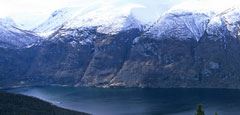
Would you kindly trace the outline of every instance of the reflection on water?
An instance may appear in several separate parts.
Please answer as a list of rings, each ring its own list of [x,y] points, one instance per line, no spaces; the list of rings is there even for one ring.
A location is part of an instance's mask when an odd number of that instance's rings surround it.
[[[206,112],[206,115],[214,115],[215,110],[221,115],[236,115],[240,114],[240,90],[209,89],[131,89],[113,89],[91,88],[85,88],[63,87],[36,87],[24,88],[12,89],[8,91],[37,97],[63,107],[75,110],[80,111],[91,113],[95,115],[194,115],[195,108],[197,104],[202,103]]]

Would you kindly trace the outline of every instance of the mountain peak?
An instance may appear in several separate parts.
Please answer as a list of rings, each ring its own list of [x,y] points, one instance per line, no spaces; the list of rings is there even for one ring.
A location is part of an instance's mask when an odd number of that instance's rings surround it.
[[[7,17],[8,18],[1,18],[0,21],[0,47],[3,48],[18,48],[27,47],[32,44],[37,42],[39,39],[39,37],[35,36],[36,35],[32,33],[24,30],[19,29],[15,23],[12,19]]]
[[[65,8],[59,9],[53,12],[49,18],[37,27],[34,29],[32,30],[35,32],[41,35],[41,36],[45,36],[46,37],[50,35],[56,31],[63,26],[63,24],[67,22],[67,21],[71,19],[76,15],[80,8],[74,7],[70,8],[69,7]]]
[[[109,34],[113,34],[118,32],[124,29],[135,28],[139,28],[139,25],[135,18],[132,14],[131,10],[137,8],[141,7],[140,5],[132,4],[127,4],[129,5],[117,6],[119,7],[112,6],[100,7],[94,10],[92,10],[84,14],[76,16],[76,17],[67,23],[64,27],[65,28],[70,28],[89,27],[97,27],[97,31],[100,33]]]
[[[159,19],[147,32],[147,34],[150,34],[154,36],[158,39],[166,38],[166,36],[168,36],[167,38],[176,38],[182,40],[191,39],[193,38],[198,41],[204,33],[205,31],[210,18],[211,17],[207,14],[199,12],[194,12],[182,10],[183,11],[178,11],[172,10],[172,12],[167,12],[166,14],[159,18]]]
[[[6,17],[4,18],[0,18],[0,26],[7,28],[11,27],[15,27],[16,25],[12,18]]]
[[[240,19],[240,15],[239,10],[240,12],[240,7],[231,7],[233,8],[229,8],[224,11],[219,13],[210,19],[206,32],[210,35],[214,36],[218,36],[218,38],[225,38],[225,35],[227,31],[232,37],[236,38],[240,36],[240,32],[239,29],[240,29],[239,25]]]
[[[102,7],[100,6],[93,6],[82,8],[77,7],[71,8],[64,8],[56,11],[52,13],[52,14],[47,21],[46,21],[33,30],[43,36],[48,36],[56,31],[61,28],[66,29],[74,29],[84,27],[95,27],[97,28],[97,32],[107,34],[114,34],[122,30],[134,28],[140,28],[141,24],[140,23],[134,16],[132,12],[133,9],[139,8],[143,7],[143,6],[136,4],[128,4],[126,5],[122,5],[117,7],[112,5]]]
[[[164,15],[160,17],[156,23],[152,25],[152,27],[145,33],[153,36],[157,39],[166,38],[176,38],[182,40],[191,39],[195,39],[197,42],[202,37],[205,32],[210,35],[219,36],[219,37],[223,35],[222,33],[224,29],[227,33],[227,31],[232,35],[230,36],[236,37],[240,35],[239,29],[240,13],[239,14],[240,9],[239,7],[227,8],[224,10],[218,11],[213,9],[203,10],[199,10],[202,8],[192,8],[178,7],[174,7],[167,12],[166,11]]]

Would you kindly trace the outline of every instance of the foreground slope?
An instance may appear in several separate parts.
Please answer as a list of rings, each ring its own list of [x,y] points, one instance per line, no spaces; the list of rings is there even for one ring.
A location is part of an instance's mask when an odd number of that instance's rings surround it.
[[[19,94],[13,94],[2,92],[0,94],[0,114],[3,115],[42,115],[87,115],[89,114],[73,111],[61,108],[56,106],[33,97],[24,96]]]

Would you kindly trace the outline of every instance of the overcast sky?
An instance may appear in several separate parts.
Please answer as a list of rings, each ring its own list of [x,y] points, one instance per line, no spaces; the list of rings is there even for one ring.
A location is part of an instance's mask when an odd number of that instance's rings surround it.
[[[0,17],[12,17],[16,23],[28,25],[28,27],[34,26],[42,22],[48,18],[51,13],[57,9],[59,9],[65,7],[78,7],[87,6],[92,4],[96,4],[104,6],[104,5],[108,4],[112,4],[119,5],[117,4],[135,3],[144,5],[146,8],[150,9],[151,13],[142,11],[145,13],[151,15],[157,16],[169,9],[173,6],[180,4],[186,3],[184,7],[186,8],[197,7],[204,7],[209,8],[220,9],[227,6],[235,5],[239,5],[240,1],[240,0],[4,0],[0,0]],[[193,5],[192,4],[196,2],[198,3],[197,4]],[[200,5],[198,2],[200,1],[201,3]],[[183,7],[183,4],[182,6],[179,7]]]

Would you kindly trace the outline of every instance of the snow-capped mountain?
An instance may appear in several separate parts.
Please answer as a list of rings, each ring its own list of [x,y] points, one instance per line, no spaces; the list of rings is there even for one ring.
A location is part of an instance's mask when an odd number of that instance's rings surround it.
[[[213,16],[217,14],[217,11],[208,9],[206,9],[196,6],[195,8],[194,6],[189,8],[189,7],[184,6],[187,4],[181,4],[173,7],[169,10],[164,13],[152,26],[146,33],[151,35],[155,38],[157,39],[168,38],[184,40],[189,39],[194,39],[198,41],[203,35],[207,28],[207,26],[210,20]]]
[[[17,27],[17,26],[11,18],[4,18],[0,19],[0,47],[13,47],[15,48],[26,47],[38,41],[39,39],[40,38],[36,35],[30,32],[22,30],[18,28]]]
[[[171,12],[167,13],[157,21],[155,25],[151,28],[149,30],[147,33],[147,34],[151,33],[155,38],[169,38],[185,40],[187,39],[191,39],[193,38],[198,41],[201,38],[205,31],[207,27],[208,22],[210,18],[210,16],[209,16],[204,13],[194,12],[189,12],[182,11],[184,12]]]
[[[64,8],[56,11],[50,16],[48,20],[33,30],[35,32],[42,36],[48,36],[55,32],[59,29],[69,29],[86,28],[90,28],[95,27],[97,28],[97,32],[105,34],[115,34],[123,30],[129,30],[127,29],[137,28],[141,29],[142,24],[139,20],[135,18],[133,12],[132,14],[132,10],[139,8],[143,8],[142,7],[141,5],[133,4],[126,4],[128,5],[117,6],[119,7],[113,6],[96,7],[92,8],[93,7],[80,8],[76,7],[72,8]]]
[[[32,30],[42,36],[45,36],[46,37],[50,35],[56,31],[60,28],[68,21],[74,17],[79,11],[80,13],[81,8],[65,8],[57,10],[56,11],[52,13],[50,17],[44,22],[34,29]]]
[[[210,8],[208,9],[202,9],[197,7],[189,8],[184,8],[186,7],[180,5],[175,7],[164,13],[164,15],[159,18],[148,30],[145,34],[149,34],[152,36],[157,39],[166,38],[176,38],[182,40],[191,39],[193,38],[198,41],[202,37],[205,32],[210,35],[217,36],[224,36],[223,29],[230,32],[230,33],[233,37],[237,37],[239,34],[239,24],[240,18],[239,11],[239,7],[228,8],[220,10],[215,10]]]
[[[74,18],[67,23],[64,27],[65,28],[70,28],[72,29],[82,27],[97,27],[97,32],[105,34],[115,34],[120,31],[126,30],[134,28],[141,28],[141,25],[134,16],[133,16],[131,11],[135,8],[138,8],[142,6],[135,5],[129,4],[127,5],[121,6],[117,7],[117,8],[113,6],[101,7],[92,11],[90,11],[87,13],[83,15],[79,15]]]
[[[0,57],[5,65],[0,65],[0,77],[13,76],[12,84],[37,85],[56,84],[78,86],[97,86],[104,87],[115,86],[138,87],[179,87],[222,88],[240,88],[240,65],[240,53],[238,53],[240,49],[240,10],[239,6],[233,7],[223,4],[220,8],[211,4],[189,3],[176,5],[161,13],[155,13],[147,7],[147,2],[137,2],[135,3],[121,3],[123,4],[104,3],[104,5],[95,4],[91,4],[81,7],[70,7],[57,10],[43,23],[33,30],[37,34],[47,38],[40,41],[40,43],[31,47],[10,52],[7,48],[3,49],[2,47],[24,47],[28,46],[36,41],[36,36],[30,32],[19,29],[11,19],[2,19],[0,23],[0,36],[1,53]],[[8,85],[8,78],[0,79],[0,86]],[[144,16],[146,20],[151,15],[159,17],[143,21]],[[16,65],[11,64],[16,61]],[[18,82],[20,78],[23,82]]]
[[[218,14],[211,18],[209,23],[208,26],[207,30],[206,30],[209,35],[217,36],[221,37],[225,37],[224,36],[223,30],[230,32],[231,36],[238,38],[240,34],[239,32],[240,28],[240,7],[235,7],[227,9],[226,10]]]
[[[10,18],[8,17],[4,18],[0,18],[0,23],[1,27],[10,28],[13,26],[16,26],[15,22]]]

